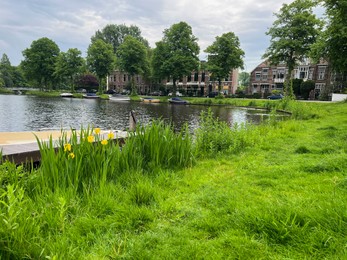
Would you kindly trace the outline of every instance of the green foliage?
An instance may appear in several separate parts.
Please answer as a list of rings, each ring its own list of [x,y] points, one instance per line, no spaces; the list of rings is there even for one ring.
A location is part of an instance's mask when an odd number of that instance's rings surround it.
[[[207,47],[205,51],[208,55],[207,67],[210,73],[212,74],[211,77],[218,80],[219,84],[219,91],[221,91],[221,81],[228,76],[233,69],[239,68],[243,68],[243,63],[244,51],[240,47],[240,42],[237,36],[233,32],[229,32],[224,34],[221,36],[217,36],[215,42],[211,45]]]
[[[87,63],[91,70],[93,72],[97,75],[99,82],[99,93],[103,93],[102,85],[102,81],[114,68],[115,56],[113,50],[112,45],[106,43],[102,40],[99,39],[91,43],[88,48],[87,55]]]
[[[251,132],[252,127],[248,125],[240,125],[235,124],[232,128],[225,122],[221,121],[220,122],[218,118],[214,118],[210,109],[208,112],[202,112],[200,116],[199,127],[195,132],[196,137],[195,142],[197,153],[202,156],[210,155],[218,155],[225,152],[239,152],[254,143],[253,136]]]
[[[310,80],[306,81],[305,81],[301,83],[300,88],[300,92],[302,96],[304,99],[308,99],[310,95],[310,92],[314,90],[315,88],[315,82]]]
[[[176,93],[176,81],[192,72],[192,71],[197,69],[199,65],[199,47],[197,42],[197,38],[193,35],[191,26],[184,22],[180,22],[173,25],[168,29],[165,29],[163,39],[156,43],[156,48],[153,53],[153,60],[152,64],[157,75],[161,78],[167,77],[173,79],[173,93]]]
[[[53,41],[45,37],[32,42],[31,46],[23,51],[24,59],[21,64],[22,69],[27,79],[34,81],[41,88],[46,88],[51,89],[54,79],[55,64],[57,60],[58,56],[60,52],[58,45]]]
[[[321,27],[321,23],[312,12],[314,2],[307,0],[297,0],[289,4],[283,4],[279,12],[275,15],[277,18],[273,24],[273,25],[266,34],[271,37],[271,41],[270,45],[263,56],[263,58],[267,58],[273,64],[279,64],[284,62],[288,68],[287,81],[285,91],[285,95],[293,98],[293,92],[291,84],[289,82],[292,72],[298,61],[300,61],[309,54],[311,46],[315,42]]]
[[[84,68],[85,68],[85,61],[81,56],[82,52],[75,48],[71,49],[70,49],[65,53],[66,52],[61,52],[58,57],[57,61],[55,65],[55,71],[54,73],[55,77],[64,83],[70,85],[71,91],[72,92],[74,92],[75,88],[74,84],[75,86],[76,77],[82,73]]]
[[[138,40],[147,47],[149,47],[148,41],[141,36],[141,30],[135,25],[126,26],[125,24],[118,25],[114,24],[107,24],[101,31],[97,30],[95,34],[91,39],[92,43],[98,40],[103,40],[104,42],[112,45],[114,53],[116,53],[118,49],[118,48],[124,41],[126,37],[127,36],[131,36],[137,39]]]
[[[135,84],[134,76],[137,74],[144,75],[149,72],[149,67],[146,47],[140,41],[135,38],[131,36],[126,36],[123,43],[119,46],[116,53],[117,57],[117,64],[120,69],[130,74],[131,76],[131,84],[132,94],[136,94],[137,90]]]

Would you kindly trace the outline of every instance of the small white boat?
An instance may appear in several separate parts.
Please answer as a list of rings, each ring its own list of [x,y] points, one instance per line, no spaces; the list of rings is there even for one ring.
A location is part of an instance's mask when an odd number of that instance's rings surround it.
[[[73,94],[71,93],[65,92],[67,93],[62,93],[61,92],[60,97],[73,97]]]
[[[125,95],[117,94],[113,94],[115,95],[110,95],[109,98],[109,100],[114,101],[130,101],[130,97]]]

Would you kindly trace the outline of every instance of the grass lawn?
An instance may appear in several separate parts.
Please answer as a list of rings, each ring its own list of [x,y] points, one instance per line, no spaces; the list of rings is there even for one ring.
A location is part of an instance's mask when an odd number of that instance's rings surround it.
[[[100,184],[90,176],[92,182],[83,182],[82,192],[78,192],[78,184],[67,182],[63,186],[57,182],[46,187],[47,179],[41,178],[42,173],[56,175],[57,180],[72,164],[67,164],[58,169],[52,164],[43,164],[44,170],[40,169],[28,173],[23,167],[16,168],[7,162],[0,165],[0,259],[150,259],[347,259],[347,103],[304,103],[296,102],[284,104],[277,101],[238,101],[257,106],[284,108],[293,111],[293,119],[281,123],[273,120],[260,126],[235,131],[229,136],[222,128],[215,128],[201,137],[210,145],[200,144],[201,149],[192,153],[195,161],[191,164],[182,159],[191,147],[184,147],[185,143],[194,142],[185,136],[180,147],[173,147],[176,142],[170,134],[165,137],[163,143],[159,142],[161,129],[155,129],[155,139],[147,137],[135,146],[143,146],[143,151],[131,150],[129,154],[145,154],[142,160],[135,161],[142,167],[123,171],[112,164],[117,173],[108,177]],[[178,165],[183,163],[184,167],[174,167],[172,149],[181,150]],[[148,143],[157,144],[158,150],[151,149]],[[91,169],[94,164],[90,164],[88,173],[93,174]],[[51,156],[50,162],[57,160]],[[102,156],[94,160],[102,160]]]

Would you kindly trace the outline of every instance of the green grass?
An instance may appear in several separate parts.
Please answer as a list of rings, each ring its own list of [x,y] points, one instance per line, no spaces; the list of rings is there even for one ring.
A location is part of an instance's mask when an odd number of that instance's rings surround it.
[[[17,168],[7,162],[0,164],[0,259],[7,259],[185,259],[346,259],[347,255],[347,118],[347,103],[326,103],[274,102],[264,101],[262,107],[273,105],[272,109],[289,109],[293,114],[293,119],[281,122],[271,120],[257,127],[241,126],[229,127],[205,113],[201,119],[202,127],[194,138],[184,130],[175,134],[170,127],[158,122],[139,128],[122,149],[115,143],[106,147],[100,144],[100,139],[95,145],[87,142],[77,145],[77,137],[95,135],[92,129],[85,129],[70,141],[75,156],[73,160],[68,158],[69,153],[63,149],[55,152],[44,146],[42,151],[45,158],[40,168],[31,172],[22,167]],[[62,146],[70,140],[62,138]],[[78,161],[81,156],[83,160],[79,167]],[[77,176],[78,180],[68,180]]]

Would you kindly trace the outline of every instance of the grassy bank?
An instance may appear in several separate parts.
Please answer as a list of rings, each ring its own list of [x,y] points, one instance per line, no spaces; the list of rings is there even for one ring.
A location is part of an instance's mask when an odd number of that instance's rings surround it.
[[[30,172],[23,168],[4,163],[0,165],[0,256],[4,259],[28,258],[33,259],[116,259],[120,258],[137,259],[339,259],[347,258],[347,212],[345,203],[347,199],[347,118],[347,103],[303,103],[286,101],[276,102],[264,101],[262,106],[293,111],[293,119],[280,123],[273,119],[261,126],[236,126],[230,129],[225,123],[214,120],[209,114],[204,114],[200,120],[201,127],[193,138],[186,130],[176,134],[159,122],[150,127],[140,128],[121,150],[117,144],[98,140],[97,130],[87,129],[77,136],[83,136],[84,142],[77,147],[76,140],[61,139],[62,148],[56,156],[48,147],[42,147],[44,158],[40,168]],[[91,138],[99,142],[90,144]]]

